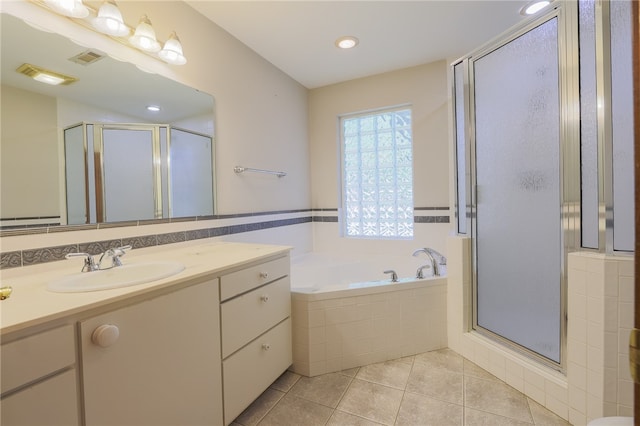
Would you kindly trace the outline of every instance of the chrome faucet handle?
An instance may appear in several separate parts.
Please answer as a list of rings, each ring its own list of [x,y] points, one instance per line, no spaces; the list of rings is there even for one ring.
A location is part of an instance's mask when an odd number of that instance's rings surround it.
[[[431,268],[431,265],[427,264],[426,264],[419,267],[416,272],[416,278],[418,279],[422,279],[424,278],[424,274],[422,270]]]
[[[382,272],[385,274],[391,274],[391,281],[394,282],[398,282],[398,278],[397,273],[393,270],[386,270]]]
[[[87,253],[77,252],[79,253],[69,253],[65,255],[65,259],[69,259],[77,257],[84,257],[84,263],[81,272],[90,272],[95,271],[99,269],[99,265],[96,264],[92,255]]]
[[[109,269],[115,267],[122,266],[122,262],[120,257],[127,253],[125,252],[133,247],[130,245],[124,246],[115,248],[111,248],[107,250],[102,254],[98,263],[98,269]],[[105,256],[111,259],[111,265],[108,267],[102,268],[102,262]]]

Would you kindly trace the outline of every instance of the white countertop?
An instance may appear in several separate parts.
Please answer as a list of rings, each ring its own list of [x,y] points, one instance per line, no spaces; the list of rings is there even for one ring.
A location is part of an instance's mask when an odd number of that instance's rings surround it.
[[[292,248],[283,246],[199,240],[197,245],[191,242],[131,250],[122,259],[123,264],[154,261],[166,261],[179,262],[185,265],[185,269],[176,275],[152,282],[114,289],[76,293],[57,293],[47,290],[48,282],[66,275],[79,273],[83,264],[83,259],[79,258],[26,267],[4,270],[0,271],[1,286],[11,286],[13,291],[10,297],[0,302],[0,335],[4,335],[48,322],[84,312],[109,304],[182,283],[266,258],[286,253]]]

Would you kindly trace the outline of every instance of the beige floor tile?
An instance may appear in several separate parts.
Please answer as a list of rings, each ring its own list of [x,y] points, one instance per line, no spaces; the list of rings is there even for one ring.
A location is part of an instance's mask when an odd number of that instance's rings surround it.
[[[288,392],[295,383],[302,377],[298,374],[287,370],[269,387],[284,392]]]
[[[412,366],[411,365],[400,360],[393,360],[380,363],[372,364],[360,368],[359,372],[357,373],[356,378],[368,381],[399,389],[404,390],[406,386]]]
[[[307,377],[301,377],[291,389],[289,394],[301,398],[333,408],[335,408],[349,386],[353,378],[344,375],[335,373],[331,373],[323,375],[317,376],[311,378]]]
[[[462,426],[463,422],[464,406],[449,403],[422,395],[405,392],[396,422],[396,426]]]
[[[463,378],[462,374],[452,372],[446,369],[442,369],[429,365],[418,362],[416,359],[407,383],[406,391],[423,395],[455,404],[463,405]]]
[[[465,359],[463,361],[463,375],[468,376],[489,380],[501,381],[490,373],[480,367],[474,363]]]
[[[268,389],[260,395],[257,399],[234,420],[235,423],[245,426],[255,426],[277,403],[285,394],[285,393],[272,389]]]
[[[450,372],[462,374],[463,372],[463,362],[464,358],[452,350],[447,349],[438,350],[415,355],[414,366],[418,363],[426,365],[432,368],[449,371]]]
[[[333,412],[332,409],[316,403],[287,394],[276,405],[259,423],[260,426],[320,426],[326,424]]]
[[[355,378],[338,406],[339,410],[377,422],[387,425],[393,425],[403,396],[403,391],[374,383],[363,381]]]
[[[531,426],[532,423],[522,421],[486,412],[465,407],[465,426]],[[544,424],[539,425],[543,426]]]
[[[536,425],[553,426],[570,426],[570,423],[548,410],[543,406],[529,398],[526,399],[529,405],[530,411]]]
[[[337,410],[335,410],[329,421],[326,426],[378,426],[382,424],[350,414]]]
[[[469,408],[476,409],[528,423],[533,423],[526,397],[521,393],[504,383],[467,376],[464,378],[465,398],[464,405]]]

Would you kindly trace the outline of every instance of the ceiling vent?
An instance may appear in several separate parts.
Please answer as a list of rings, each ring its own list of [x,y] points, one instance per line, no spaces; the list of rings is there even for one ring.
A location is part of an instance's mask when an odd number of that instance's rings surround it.
[[[78,64],[86,66],[95,62],[103,58],[104,55],[95,51],[91,50],[87,50],[69,59],[71,61]]]

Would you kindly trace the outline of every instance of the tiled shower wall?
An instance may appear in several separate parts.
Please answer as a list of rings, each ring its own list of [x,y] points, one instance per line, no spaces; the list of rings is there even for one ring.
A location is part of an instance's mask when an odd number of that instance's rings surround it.
[[[633,416],[633,384],[629,370],[629,334],[633,327],[634,299],[634,285],[633,256],[609,256],[602,254],[579,252],[569,254],[568,267],[568,370],[570,413],[569,420],[576,424],[605,416]]]
[[[568,276],[567,370],[566,374],[546,368],[470,330],[471,294],[471,240],[463,237],[450,237],[448,241],[449,268],[447,302],[449,347],[469,359],[571,423],[579,425],[603,416],[632,416],[632,385],[628,364],[628,340],[633,321],[633,257],[576,252],[569,255]]]

